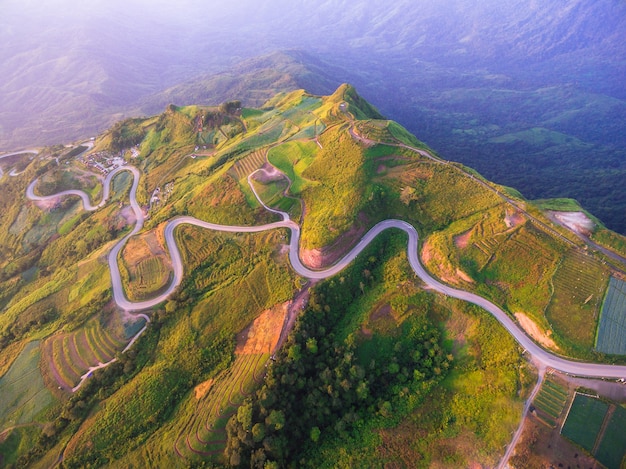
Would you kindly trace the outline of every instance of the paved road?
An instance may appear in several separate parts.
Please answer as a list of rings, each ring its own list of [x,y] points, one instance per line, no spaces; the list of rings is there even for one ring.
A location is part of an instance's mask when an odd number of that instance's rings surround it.
[[[27,196],[39,200],[66,195],[77,195],[82,198],[86,210],[94,210],[105,204],[110,194],[110,186],[113,176],[121,171],[130,171],[135,178],[130,192],[131,206],[137,218],[137,223],[132,231],[115,244],[108,257],[114,298],[119,307],[127,311],[138,311],[152,308],[165,300],[181,283],[183,276],[183,267],[182,258],[174,236],[175,229],[182,224],[188,224],[211,230],[236,233],[252,233],[281,228],[285,228],[291,231],[289,258],[293,268],[301,276],[311,279],[322,279],[334,275],[342,270],[377,236],[383,231],[389,229],[400,229],[408,235],[407,254],[410,265],[418,277],[430,288],[446,295],[478,305],[492,314],[530,355],[540,364],[572,375],[605,378],[626,378],[626,366],[580,362],[567,359],[553,354],[536,345],[512,319],[500,308],[486,299],[473,293],[457,289],[442,283],[431,276],[420,263],[418,252],[418,234],[415,228],[405,221],[391,219],[380,222],[367,232],[345,257],[329,268],[321,270],[312,270],[302,264],[299,254],[300,228],[285,212],[271,210],[283,217],[283,221],[255,226],[233,226],[210,223],[188,216],[177,217],[169,221],[165,229],[165,239],[171,257],[173,269],[173,279],[166,291],[151,300],[132,302],[124,295],[118,263],[119,253],[129,238],[142,229],[144,220],[143,212],[136,200],[136,193],[140,174],[138,170],[131,166],[124,166],[109,174],[106,179],[103,191],[103,200],[95,206],[91,204],[86,194],[81,191],[65,191],[54,196],[42,197],[33,195],[34,182],[28,187]]]

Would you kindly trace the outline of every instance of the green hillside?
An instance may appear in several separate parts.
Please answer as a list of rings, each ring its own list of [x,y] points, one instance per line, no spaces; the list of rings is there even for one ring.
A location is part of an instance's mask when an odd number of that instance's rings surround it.
[[[316,96],[301,90],[276,95],[259,108],[245,108],[236,100],[217,106],[168,106],[159,116],[121,121],[93,141],[93,148],[59,145],[0,163],[0,362],[0,467],[44,467],[62,458],[61,467],[229,466],[290,467],[462,467],[497,464],[517,425],[534,376],[513,338],[486,311],[425,288],[407,263],[405,234],[393,229],[380,234],[344,271],[314,283],[294,273],[287,254],[291,234],[284,226],[256,233],[226,232],[186,224],[174,229],[184,274],[179,287],[159,304],[139,312],[120,310],[113,295],[107,254],[135,225],[137,214],[131,203],[133,177],[127,172],[113,173],[110,201],[88,212],[76,195],[31,201],[25,194],[32,180],[35,196],[49,196],[63,190],[82,189],[94,205],[102,199],[104,178],[123,160],[140,171],[137,199],[146,222],[127,242],[116,259],[125,295],[132,301],[149,300],[164,292],[174,277],[167,223],[184,215],[215,224],[249,227],[279,222],[282,209],[301,227],[300,258],[309,268],[325,268],[344,256],[373,225],[391,218],[407,221],[420,232],[420,261],[443,283],[480,294],[501,307],[542,346],[573,358],[623,363],[625,358],[596,352],[594,339],[609,278],[623,275],[626,240],[598,224],[588,233],[596,244],[589,244],[558,222],[558,210],[579,211],[572,203],[531,203],[512,190],[490,183],[473,170],[440,158],[397,123],[386,120],[349,85],[342,85],[330,96]],[[23,172],[13,177],[9,173],[17,164]],[[37,384],[23,394],[24,382]]]

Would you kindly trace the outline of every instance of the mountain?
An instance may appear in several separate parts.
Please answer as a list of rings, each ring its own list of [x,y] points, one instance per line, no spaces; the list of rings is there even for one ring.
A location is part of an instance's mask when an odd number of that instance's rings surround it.
[[[541,362],[552,355],[537,348],[578,359],[567,364],[608,378],[623,369],[586,363],[624,363],[619,322],[608,319],[602,301],[607,290],[618,299],[626,253],[626,239],[598,224],[573,201],[530,202],[514,191],[490,182],[468,167],[442,159],[398,123],[386,119],[350,85],[344,84],[325,97],[299,90],[278,93],[256,109],[231,100],[215,106],[168,104],[162,114],[119,121],[93,141],[2,157],[0,205],[0,454],[6,467],[34,467],[60,460],[65,467],[171,466],[210,465],[278,467],[290,464],[318,467],[433,464],[452,466],[497,465],[520,422],[523,406],[537,378],[523,351]],[[576,386],[557,370],[547,380],[559,395],[571,397]],[[581,451],[555,432],[563,459]],[[495,317],[514,318],[513,330],[523,349]],[[250,81],[265,93],[268,85],[253,70]],[[515,455],[519,462],[545,456],[526,451]],[[531,415],[527,423],[552,436]],[[478,293],[490,312],[474,305]]]
[[[363,1],[259,1],[239,0],[207,8],[203,3],[188,0],[175,6],[166,1],[108,2],[98,0],[82,7],[62,0],[41,2],[6,0],[0,20],[0,149],[10,150],[92,137],[123,117],[149,115],[169,104],[215,103],[234,98],[256,106],[274,91],[303,88],[315,93],[328,93],[341,82],[354,83],[369,101],[448,158],[474,167],[493,181],[518,189],[528,198],[573,197],[615,231],[626,233],[623,215],[626,205],[621,185],[624,176],[626,121],[625,57],[626,11],[623,2],[580,0],[570,2],[518,0],[507,2],[436,1],[418,6],[407,0],[376,5]],[[290,65],[287,58],[270,58],[278,50],[284,51],[297,62]],[[246,89],[261,88],[257,96],[246,96]]]

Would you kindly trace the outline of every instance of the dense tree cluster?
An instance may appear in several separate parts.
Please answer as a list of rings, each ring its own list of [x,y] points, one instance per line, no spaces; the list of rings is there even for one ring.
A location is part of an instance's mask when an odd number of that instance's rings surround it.
[[[270,468],[299,463],[307,449],[324,437],[340,437],[349,432],[365,418],[378,413],[384,416],[391,415],[393,397],[408,390],[410,385],[446,373],[450,359],[441,348],[439,331],[422,314],[403,322],[401,333],[384,347],[369,343],[372,339],[358,339],[352,333],[343,341],[336,336],[337,325],[350,304],[361,294],[364,280],[361,275],[348,275],[320,284],[313,293],[307,309],[301,317],[289,340],[269,367],[263,386],[239,408],[227,424],[228,440],[225,455],[231,466]],[[376,273],[365,280],[374,283],[378,274],[376,257],[370,257],[368,261],[357,262],[357,272],[362,272],[366,266]]]

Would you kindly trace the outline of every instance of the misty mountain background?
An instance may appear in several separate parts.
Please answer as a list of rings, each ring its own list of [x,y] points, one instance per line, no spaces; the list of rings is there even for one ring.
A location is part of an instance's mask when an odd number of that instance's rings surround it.
[[[622,188],[626,175],[626,2],[613,0],[542,0],[481,1],[457,0],[371,2],[334,0],[198,1],[34,1],[1,0],[0,15],[0,151],[71,141],[95,135],[122,117],[158,113],[168,104],[216,104],[228,99],[240,99],[249,105],[258,105],[275,92],[302,87],[315,94],[330,93],[340,82],[349,82],[387,117],[397,120],[447,159],[463,162],[494,181],[517,188],[527,198],[574,197],[613,230],[626,233],[626,196]]]

